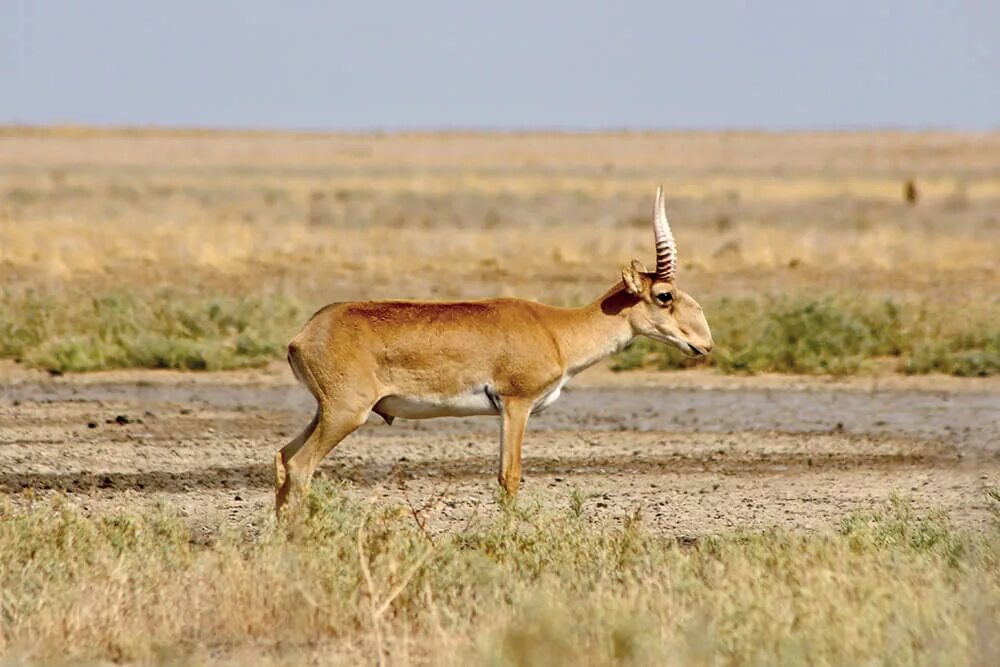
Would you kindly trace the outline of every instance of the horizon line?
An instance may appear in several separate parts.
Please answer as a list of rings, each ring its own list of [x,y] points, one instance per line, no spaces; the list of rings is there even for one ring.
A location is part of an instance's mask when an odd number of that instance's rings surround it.
[[[471,135],[574,135],[717,134],[867,134],[888,133],[909,134],[932,133],[963,134],[991,134],[1000,132],[1000,125],[987,128],[975,128],[941,125],[826,125],[777,127],[748,125],[708,127],[662,126],[637,127],[619,126],[592,127],[588,126],[485,126],[472,125],[436,126],[426,125],[379,127],[285,127],[281,126],[137,123],[38,123],[15,121],[2,121],[0,125],[0,133],[57,133],[88,132],[96,134],[132,133],[195,134],[271,134],[316,135]]]

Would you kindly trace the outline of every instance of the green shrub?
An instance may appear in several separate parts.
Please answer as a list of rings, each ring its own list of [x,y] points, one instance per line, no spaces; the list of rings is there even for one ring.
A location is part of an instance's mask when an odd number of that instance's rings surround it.
[[[940,372],[968,376],[1000,373],[1000,303],[960,304],[931,311],[925,305],[884,300],[850,299],[846,297],[799,298],[786,296],[763,299],[723,299],[707,305],[705,309],[717,347],[706,360],[693,360],[661,344],[642,338],[614,358],[613,368],[621,371],[648,365],[667,370],[708,364],[725,372],[767,372],[845,374],[869,372],[888,358],[896,370],[909,373]]]
[[[281,297],[203,298],[160,292],[145,297],[137,293],[126,292],[87,298],[66,294],[56,297],[33,292],[0,295],[0,355],[21,359],[32,366],[63,372],[135,367],[198,370],[218,370],[258,365],[281,356],[287,341],[302,322],[305,311],[295,302]]]
[[[727,373],[769,372],[843,374],[864,373],[887,366],[904,373],[938,372],[964,376],[982,376],[1000,373],[1000,301],[944,305],[826,295],[818,298],[782,296],[717,300],[704,305],[717,347],[707,359],[691,359],[665,346],[642,337],[612,359],[612,369],[623,370],[645,367],[676,369],[708,365]],[[207,370],[237,368],[261,364],[284,355],[285,343],[303,323],[308,312],[293,300],[276,296],[232,298],[210,298],[165,292],[147,295],[129,291],[92,297],[72,293],[46,294],[30,291],[20,293],[0,292],[0,356],[19,358],[31,366],[61,371],[83,371],[129,367]]]

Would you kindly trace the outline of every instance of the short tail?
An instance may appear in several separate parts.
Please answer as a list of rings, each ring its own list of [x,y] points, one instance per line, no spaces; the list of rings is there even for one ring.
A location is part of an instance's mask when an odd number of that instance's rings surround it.
[[[318,403],[322,403],[323,391],[311,369],[309,360],[310,355],[307,351],[304,355],[299,342],[294,340],[288,344],[288,352],[287,356],[288,362],[296,379],[304,385],[316,399]]]
[[[292,371],[297,380],[301,383],[306,384],[305,378],[301,368],[300,369],[301,360],[299,348],[296,342],[292,341],[288,346],[287,360]]]

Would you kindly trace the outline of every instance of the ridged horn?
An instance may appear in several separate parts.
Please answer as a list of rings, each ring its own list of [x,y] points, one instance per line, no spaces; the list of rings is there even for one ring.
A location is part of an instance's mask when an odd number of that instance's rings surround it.
[[[656,201],[654,206],[653,221],[656,251],[656,280],[672,282],[675,277],[677,265],[677,255],[675,241],[667,219],[662,186],[657,188]]]

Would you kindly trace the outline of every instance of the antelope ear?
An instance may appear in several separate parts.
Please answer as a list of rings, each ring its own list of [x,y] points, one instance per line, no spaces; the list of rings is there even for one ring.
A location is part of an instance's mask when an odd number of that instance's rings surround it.
[[[633,260],[632,265],[622,269],[622,277],[626,290],[637,297],[643,294],[645,286],[645,271],[642,263],[637,260]]]

